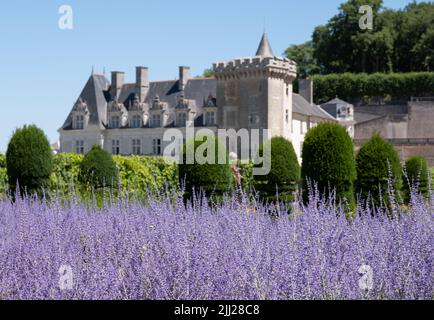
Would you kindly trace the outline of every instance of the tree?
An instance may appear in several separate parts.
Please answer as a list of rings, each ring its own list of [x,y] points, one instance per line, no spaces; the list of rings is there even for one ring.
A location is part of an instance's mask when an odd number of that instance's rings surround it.
[[[368,73],[383,72],[398,72],[429,71],[433,70],[433,50],[434,36],[433,32],[434,16],[434,2],[423,2],[419,3],[413,2],[402,10],[384,9],[382,0],[350,0],[340,5],[338,13],[330,19],[326,25],[316,27],[312,37],[313,57],[322,74],[350,72],[364,72]],[[359,20],[363,17],[358,8],[364,5],[368,5],[372,8],[373,18],[373,29],[362,30],[359,25]]]
[[[369,194],[375,205],[381,205],[388,204],[388,193],[389,181],[391,182],[395,192],[400,191],[402,186],[402,170],[399,157],[392,145],[381,138],[379,134],[375,134],[367,143],[362,146],[356,158],[357,175],[356,188],[356,192],[366,199]],[[384,203],[379,202],[381,197]]]
[[[302,151],[302,178],[304,179],[303,186],[304,191],[303,196],[306,203],[308,199],[308,190],[309,180],[317,184],[320,192],[324,192],[325,197],[335,190],[337,200],[348,204],[351,208],[354,204],[354,191],[353,186],[356,176],[354,149],[352,141],[344,127],[335,123],[322,123],[307,132]]]
[[[296,62],[297,64],[299,77],[303,78],[303,79],[320,72],[320,69],[314,57],[314,50],[312,42],[310,41],[300,45],[292,45],[286,49],[284,54],[287,58]]]
[[[406,169],[407,176],[403,178],[403,187],[404,195],[406,203],[409,203],[411,196],[411,191],[412,187],[418,185],[419,189],[418,190],[426,199],[429,195],[429,182],[428,184],[429,176],[426,158],[418,156],[416,156],[407,160],[405,165]]]
[[[214,77],[214,71],[211,69],[205,69],[203,75],[203,77],[210,78],[210,77]]]
[[[313,37],[314,56],[317,60],[321,68],[322,73],[365,72],[378,72],[391,71],[392,64],[393,44],[393,34],[390,27],[383,21],[379,18],[382,8],[383,0],[349,0],[341,5],[339,9],[339,13],[330,19],[326,25],[317,27],[314,32]],[[363,15],[359,13],[359,8],[365,5],[369,5],[372,9],[374,20],[373,30],[362,30],[358,24]]]
[[[189,141],[183,146],[182,163],[178,165],[180,183],[185,185],[185,196],[188,198],[192,196],[193,188],[196,192],[203,191],[207,197],[214,195],[219,196],[231,189],[234,182],[228,155],[226,148],[213,136],[202,136]],[[196,155],[203,156],[205,161],[200,161]],[[192,161],[188,161],[192,154]],[[219,162],[219,159],[224,160]]]
[[[16,130],[13,135],[8,145],[6,157],[7,174],[11,191],[15,191],[18,182],[21,193],[25,190],[29,193],[36,193],[41,194],[42,190],[48,188],[50,184],[50,175],[52,171],[53,161],[53,154],[48,139],[43,131],[34,125],[25,126]]]
[[[262,145],[259,150],[259,154],[264,157],[264,161],[271,162],[271,170],[268,175],[255,177],[255,188],[263,198],[271,201],[282,200],[292,201],[296,198],[294,196],[297,189],[300,178],[300,166],[295,152],[292,143],[282,137],[275,137],[266,142],[271,149],[271,156],[264,155],[264,146]]]
[[[113,187],[118,181],[118,170],[112,156],[98,145],[95,145],[85,156],[80,164],[78,176],[78,181],[86,187],[90,187],[96,190],[106,187]]]

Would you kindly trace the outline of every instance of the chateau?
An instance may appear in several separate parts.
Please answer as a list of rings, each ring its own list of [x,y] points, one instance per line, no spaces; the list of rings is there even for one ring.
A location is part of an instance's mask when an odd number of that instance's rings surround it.
[[[60,152],[86,153],[93,145],[98,144],[112,154],[124,154],[161,155],[165,146],[163,135],[168,128],[178,128],[184,131],[186,127],[207,128],[215,132],[219,129],[269,129],[272,136],[282,136],[292,141],[299,159],[304,136],[310,128],[323,121],[338,121],[334,117],[312,102],[312,85],[309,81],[300,83],[302,95],[293,93],[293,82],[296,78],[297,70],[296,63],[288,59],[274,56],[267,36],[264,32],[255,56],[236,59],[230,61],[213,63],[214,78],[193,78],[190,74],[190,67],[179,66],[179,80],[150,82],[148,67],[136,67],[136,83],[125,83],[123,72],[115,71],[111,73],[111,83],[104,75],[96,74],[91,75],[60,131]],[[238,152],[229,146],[232,152]]]

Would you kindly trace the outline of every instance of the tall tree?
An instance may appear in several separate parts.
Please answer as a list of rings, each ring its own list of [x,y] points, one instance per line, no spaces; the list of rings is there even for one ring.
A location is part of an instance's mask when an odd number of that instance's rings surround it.
[[[393,52],[393,36],[389,28],[378,18],[382,9],[383,0],[350,0],[339,7],[339,13],[330,19],[327,25],[316,28],[313,35],[314,53],[314,57],[317,59],[323,73],[362,72],[391,71],[391,59]],[[362,30],[359,23],[363,16],[359,11],[360,7],[367,5],[371,7],[374,20],[373,29]]]
[[[317,74],[321,71],[314,57],[314,50],[312,40],[307,42],[300,45],[292,45],[286,49],[285,53],[284,53],[287,58],[292,60],[296,62],[298,66],[298,73],[301,78],[305,78],[311,75]]]

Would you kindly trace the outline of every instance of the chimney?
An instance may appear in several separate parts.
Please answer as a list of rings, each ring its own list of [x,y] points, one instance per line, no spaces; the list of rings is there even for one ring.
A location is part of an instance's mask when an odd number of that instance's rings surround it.
[[[183,91],[184,90],[187,83],[190,78],[190,67],[184,66],[180,66],[179,69],[179,91]]]
[[[124,72],[113,71],[111,74],[111,90],[110,92],[112,99],[118,98],[122,88],[124,84],[124,76],[125,76]]]
[[[299,94],[303,97],[312,105],[313,105],[313,81],[310,79],[300,79],[299,82]]]
[[[136,93],[139,97],[140,102],[144,101],[149,90],[148,67],[137,66],[139,67],[136,67]]]

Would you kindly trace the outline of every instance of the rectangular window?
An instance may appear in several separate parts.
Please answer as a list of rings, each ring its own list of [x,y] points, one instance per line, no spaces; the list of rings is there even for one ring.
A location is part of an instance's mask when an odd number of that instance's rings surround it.
[[[289,121],[289,110],[286,110],[285,115],[286,122],[288,125]]]
[[[83,129],[84,127],[84,116],[82,115],[77,115],[76,118],[76,129]]]
[[[112,116],[111,119],[110,127],[115,129],[120,127],[120,117],[118,116]]]
[[[141,140],[139,139],[133,139],[132,142],[132,154],[136,155],[140,155],[141,153]]]
[[[77,140],[76,143],[76,153],[79,154],[84,154],[84,141],[82,140]]]
[[[185,127],[186,125],[186,113],[184,112],[180,113],[178,113],[177,116],[177,126],[180,127]]]
[[[153,139],[153,154],[156,155],[161,155],[161,139]]]
[[[119,155],[120,153],[120,141],[118,140],[112,140],[112,154]]]
[[[205,121],[207,126],[211,126],[216,125],[215,114],[215,112],[207,112],[206,115],[206,121]]]
[[[152,116],[152,123],[151,121],[152,127],[161,127],[161,116],[159,114],[155,114],[153,115]]]
[[[138,115],[134,115],[132,119],[132,123],[131,124],[132,128],[140,128],[142,125],[141,117]]]

